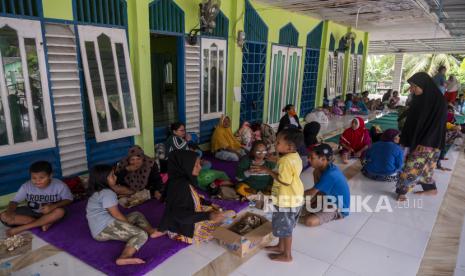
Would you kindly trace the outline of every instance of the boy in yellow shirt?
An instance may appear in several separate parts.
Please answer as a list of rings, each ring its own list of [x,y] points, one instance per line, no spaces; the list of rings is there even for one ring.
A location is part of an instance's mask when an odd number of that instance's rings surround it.
[[[278,168],[277,172],[264,167],[255,167],[254,170],[258,172],[264,172],[270,174],[274,179],[272,190],[272,197],[275,208],[272,217],[272,223],[273,235],[279,238],[279,243],[275,246],[266,247],[266,249],[275,253],[269,254],[270,259],[277,261],[288,262],[292,261],[291,249],[292,245],[292,233],[298,220],[303,203],[304,186],[300,179],[300,175],[302,171],[302,161],[296,149],[303,144],[303,135],[301,131],[292,128],[283,130],[277,134],[276,150],[281,156],[277,164]]]

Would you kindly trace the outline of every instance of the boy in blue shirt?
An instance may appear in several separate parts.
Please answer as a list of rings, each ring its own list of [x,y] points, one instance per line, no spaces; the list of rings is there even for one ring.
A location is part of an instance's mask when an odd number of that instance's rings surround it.
[[[51,225],[64,217],[65,213],[64,207],[72,202],[73,197],[67,185],[57,179],[52,178],[52,168],[50,163],[46,161],[39,161],[32,164],[29,170],[31,175],[31,180],[23,184],[15,195],[14,199],[10,202],[6,211],[0,214],[1,221],[6,225],[12,227],[5,233],[9,236],[16,235],[24,231],[37,227],[41,227],[45,232]],[[27,206],[18,207],[18,203],[26,200]]]
[[[331,147],[327,144],[320,144],[313,149],[309,156],[309,162],[314,169],[314,173],[315,186],[305,192],[305,197],[310,196],[312,203],[315,203],[318,196],[323,196],[322,204],[323,203],[327,202],[329,198],[336,206],[326,209],[323,208],[325,204],[322,206],[317,206],[319,210],[316,212],[307,212],[307,214],[303,216],[302,221],[305,225],[310,227],[317,226],[338,219],[343,218],[349,215],[350,201],[350,190],[346,178],[338,167],[333,164],[333,152]]]

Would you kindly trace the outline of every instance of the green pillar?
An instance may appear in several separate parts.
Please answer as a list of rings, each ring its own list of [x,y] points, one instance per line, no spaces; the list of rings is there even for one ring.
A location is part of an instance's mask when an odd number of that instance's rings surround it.
[[[329,29],[329,21],[324,21],[322,36],[322,41],[320,55],[319,60],[318,75],[318,79],[316,93],[316,99],[315,104],[317,108],[323,104],[324,95],[324,91],[326,79],[327,66],[328,66],[327,62],[329,50],[329,38],[330,34]]]
[[[351,47],[350,47],[345,51],[344,56],[344,62],[343,81],[343,91],[342,98],[344,99],[347,92],[347,85],[349,80],[349,76],[350,68],[349,69],[350,63],[350,55]],[[352,27],[347,28],[347,32],[351,32],[352,31]]]
[[[131,61],[138,108],[141,133],[136,138],[136,144],[140,145],[149,156],[154,156],[154,134],[152,94],[151,74],[150,51],[149,13],[148,7],[150,0],[127,0],[128,10],[128,27],[130,47],[130,57]]]
[[[369,38],[369,33],[365,33],[364,40],[363,39],[364,47],[362,67],[362,71],[361,82],[360,90],[363,92],[365,89],[365,70],[367,61]]]
[[[232,1],[231,8],[230,27],[229,31],[228,46],[227,86],[226,92],[227,94],[226,101],[226,112],[232,121],[232,129],[234,130],[238,128],[240,123],[240,102],[236,101],[234,94],[234,90],[238,88],[239,92],[241,88],[242,68],[242,60],[243,56],[242,52],[242,48],[238,46],[236,42],[238,31],[244,31],[244,23],[245,1]]]

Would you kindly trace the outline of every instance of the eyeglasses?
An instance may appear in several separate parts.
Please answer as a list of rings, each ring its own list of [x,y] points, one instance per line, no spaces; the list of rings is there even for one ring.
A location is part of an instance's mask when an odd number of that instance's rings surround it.
[[[267,151],[257,151],[254,153],[259,154],[266,154],[269,152]]]

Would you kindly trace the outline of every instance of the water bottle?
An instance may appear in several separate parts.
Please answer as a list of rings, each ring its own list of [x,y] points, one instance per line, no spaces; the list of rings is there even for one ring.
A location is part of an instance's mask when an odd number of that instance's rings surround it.
[[[256,202],[254,200],[250,200],[248,204],[250,208],[252,208],[256,207]]]
[[[223,222],[224,224],[229,225],[233,223],[233,218],[231,217],[227,217]]]

